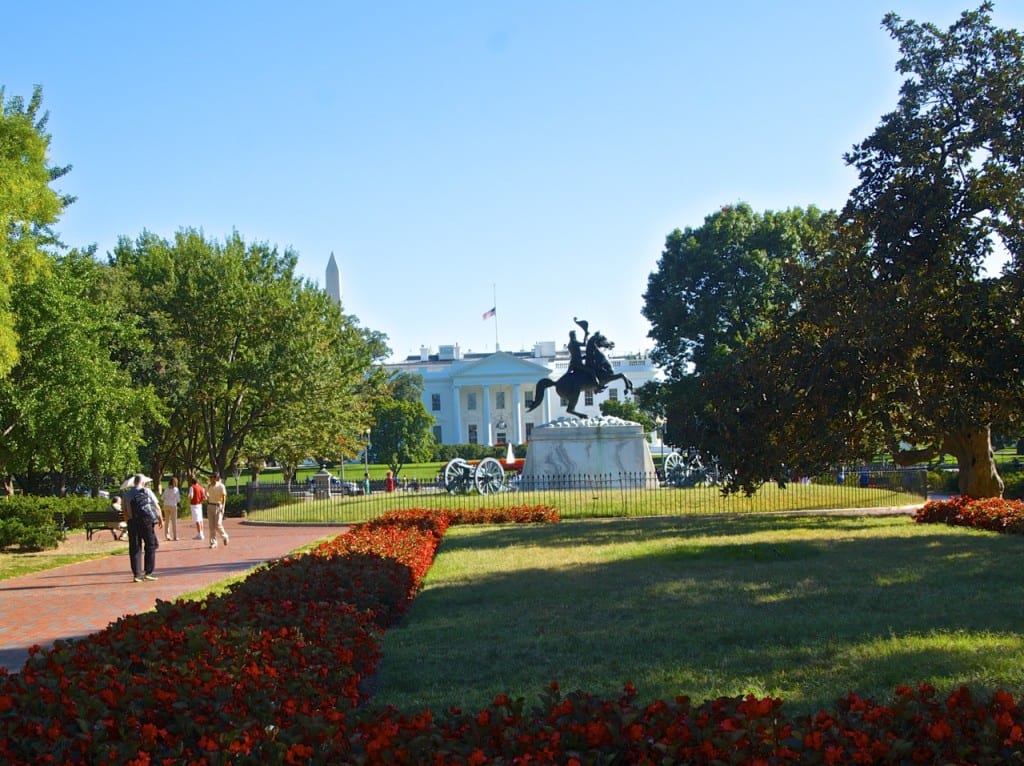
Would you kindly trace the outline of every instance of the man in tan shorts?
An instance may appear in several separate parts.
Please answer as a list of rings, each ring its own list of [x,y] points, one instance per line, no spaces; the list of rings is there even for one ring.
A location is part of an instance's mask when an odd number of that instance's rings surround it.
[[[213,472],[210,483],[206,489],[206,502],[207,514],[209,522],[210,548],[217,547],[217,534],[219,533],[224,545],[228,545],[229,539],[223,525],[223,518],[226,501],[226,487],[221,481],[219,473]]]

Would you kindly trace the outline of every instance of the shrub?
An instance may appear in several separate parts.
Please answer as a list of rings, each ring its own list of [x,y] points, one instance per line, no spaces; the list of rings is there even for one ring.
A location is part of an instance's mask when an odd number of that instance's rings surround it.
[[[462,458],[468,460],[478,460],[488,457],[503,459],[507,452],[507,445],[499,445],[491,446],[479,444],[434,444],[432,456],[432,461],[446,463],[455,458]],[[526,454],[526,445],[513,446],[514,455],[518,458],[523,458]]]
[[[224,513],[225,517],[244,517],[246,514],[248,500],[246,494],[229,494],[226,499]]]
[[[1024,499],[1024,471],[1018,469],[1005,471],[1002,475],[1005,487],[1004,490],[1004,497],[1008,499]]]
[[[1024,501],[999,498],[990,498],[975,500],[965,496],[958,496],[949,500],[928,502],[914,514],[914,520],[919,523],[944,523],[949,525],[970,527],[1003,533],[1024,534]]]
[[[23,550],[42,550],[55,548],[65,538],[65,529],[77,529],[83,527],[83,515],[85,511],[107,509],[109,501],[103,498],[36,496],[8,496],[0,500],[0,549],[19,548]]]

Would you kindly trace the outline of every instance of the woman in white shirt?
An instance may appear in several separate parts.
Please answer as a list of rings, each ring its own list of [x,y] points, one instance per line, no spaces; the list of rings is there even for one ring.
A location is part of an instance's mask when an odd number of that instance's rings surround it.
[[[180,493],[176,477],[171,477],[168,486],[162,491],[161,501],[164,525],[165,540],[177,540],[177,535],[176,522],[180,500]]]

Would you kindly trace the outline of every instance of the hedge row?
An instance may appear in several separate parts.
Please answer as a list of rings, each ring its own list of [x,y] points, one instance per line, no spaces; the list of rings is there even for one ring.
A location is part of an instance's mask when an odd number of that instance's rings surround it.
[[[83,527],[83,515],[85,511],[109,508],[109,500],[78,497],[31,496],[15,495],[0,498],[0,550],[36,551],[56,548],[65,537],[65,530]]]

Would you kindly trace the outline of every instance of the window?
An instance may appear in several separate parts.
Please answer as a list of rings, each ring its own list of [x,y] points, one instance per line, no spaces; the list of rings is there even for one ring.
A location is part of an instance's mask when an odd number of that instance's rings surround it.
[[[432,431],[436,442],[439,444],[443,443],[442,434],[442,428],[439,424],[432,427]]]
[[[525,406],[528,408],[533,406],[534,400],[534,391],[526,391],[525,394]]]
[[[594,402],[594,396],[592,391],[585,392],[584,401],[585,406],[593,406]]]
[[[468,444],[478,444],[478,432],[476,424],[469,424],[468,427]]]
[[[560,405],[563,409],[568,407],[568,400],[563,397],[560,397]]]
[[[504,410],[506,407],[506,400],[504,391],[498,391],[495,395],[495,403],[496,409],[500,410]]]
[[[618,388],[613,387],[608,390],[608,399],[611,401],[618,401]]]
[[[477,410],[477,396],[475,392],[467,392],[467,410]]]
[[[504,431],[498,431],[496,434],[496,438],[495,443],[498,445],[503,445],[507,444],[507,433]]]
[[[441,410],[441,396],[438,392],[431,395],[431,410],[436,412]]]
[[[526,440],[530,440],[532,436],[532,432],[534,424],[532,423],[525,423],[525,430]]]

